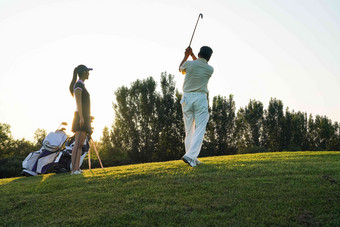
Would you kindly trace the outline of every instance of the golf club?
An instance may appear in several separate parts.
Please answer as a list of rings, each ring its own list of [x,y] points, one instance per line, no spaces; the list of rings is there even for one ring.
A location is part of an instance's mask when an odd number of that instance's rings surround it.
[[[59,126],[57,130],[58,132],[58,130],[63,131],[67,130],[64,128],[59,128],[63,125],[66,126],[69,124],[66,122],[62,122]]]
[[[200,13],[197,20],[193,33],[190,41],[189,46],[189,48],[192,42],[195,31],[199,20],[201,17],[203,20],[203,15],[204,14]]]

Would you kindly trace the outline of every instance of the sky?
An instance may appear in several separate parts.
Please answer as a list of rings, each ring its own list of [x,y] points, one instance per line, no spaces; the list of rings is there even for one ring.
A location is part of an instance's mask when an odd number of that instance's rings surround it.
[[[38,128],[53,131],[64,121],[69,123],[68,130],[69,134],[76,104],[68,89],[74,68],[81,63],[94,69],[85,83],[91,95],[91,111],[95,118],[93,138],[99,140],[105,126],[111,127],[114,120],[114,111],[111,104],[115,101],[115,90],[122,86],[128,86],[137,79],[145,79],[151,76],[158,82],[162,71],[174,75],[177,89],[182,91],[183,75],[177,71],[190,40],[199,13],[204,15],[200,20],[191,46],[196,55],[202,45],[210,46],[214,52],[209,62],[215,70],[209,82],[210,100],[215,95],[227,96],[233,93],[237,108],[246,106],[250,99],[261,101],[267,109],[270,98],[282,99],[285,108],[310,114],[326,116],[333,121],[340,121],[340,0],[209,0],[10,0],[0,0],[0,123],[10,124],[13,138],[33,140],[34,133]]]

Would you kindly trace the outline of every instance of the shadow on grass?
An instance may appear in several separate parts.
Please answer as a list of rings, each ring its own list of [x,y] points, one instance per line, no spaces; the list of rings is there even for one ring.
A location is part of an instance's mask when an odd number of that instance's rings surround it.
[[[92,169],[88,169],[90,170],[86,170],[91,173],[92,177],[95,177],[96,176],[93,170]],[[108,176],[107,171],[106,172],[105,168],[100,169],[102,170],[105,176]]]
[[[62,173],[56,173],[42,174],[37,176],[25,177],[10,178],[6,179],[2,179],[2,183],[0,187],[4,186],[8,186],[9,184],[16,185],[22,185],[29,188],[30,186],[34,185],[45,184],[49,183],[52,179],[55,180],[55,179],[61,183],[65,182],[68,179],[72,179],[76,178],[81,179],[86,179],[86,172],[91,172],[86,170],[85,174],[75,175],[71,175],[70,172]],[[91,171],[92,176],[96,176],[96,174]],[[106,174],[105,170],[103,174]]]

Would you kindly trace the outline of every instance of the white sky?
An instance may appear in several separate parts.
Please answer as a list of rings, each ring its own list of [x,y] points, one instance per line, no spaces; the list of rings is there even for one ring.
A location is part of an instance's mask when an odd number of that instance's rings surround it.
[[[184,49],[188,46],[199,12],[205,16],[199,22],[192,45],[196,54],[201,46],[207,45],[213,48],[214,53],[209,63],[216,69],[209,83],[210,98],[216,95],[234,95],[237,107],[245,107],[251,98],[262,102],[266,108],[271,97],[282,100],[285,107],[315,115],[325,115],[334,121],[340,121],[340,1],[334,0],[208,0],[34,0],[0,0],[0,122],[10,124],[14,138],[24,138],[32,140],[35,130],[39,128],[54,131],[62,121],[67,121],[70,127],[75,107],[75,102],[68,90],[74,68],[81,63],[94,68],[85,84],[91,95],[92,113],[95,118],[93,139],[100,139],[104,125],[111,128],[114,118],[112,103],[115,99],[114,90],[123,85],[129,86],[131,82],[151,76],[158,82],[162,71],[174,74],[178,89],[181,90],[183,77],[178,71],[178,66],[183,57]]]

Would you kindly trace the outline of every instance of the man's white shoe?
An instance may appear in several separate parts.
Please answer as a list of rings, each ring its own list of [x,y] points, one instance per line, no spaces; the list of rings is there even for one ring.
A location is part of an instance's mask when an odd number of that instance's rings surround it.
[[[196,165],[199,165],[203,163],[201,162],[200,162],[197,158],[195,161]]]
[[[196,167],[196,162],[194,161],[190,158],[184,155],[182,158],[183,161],[192,167]]]

